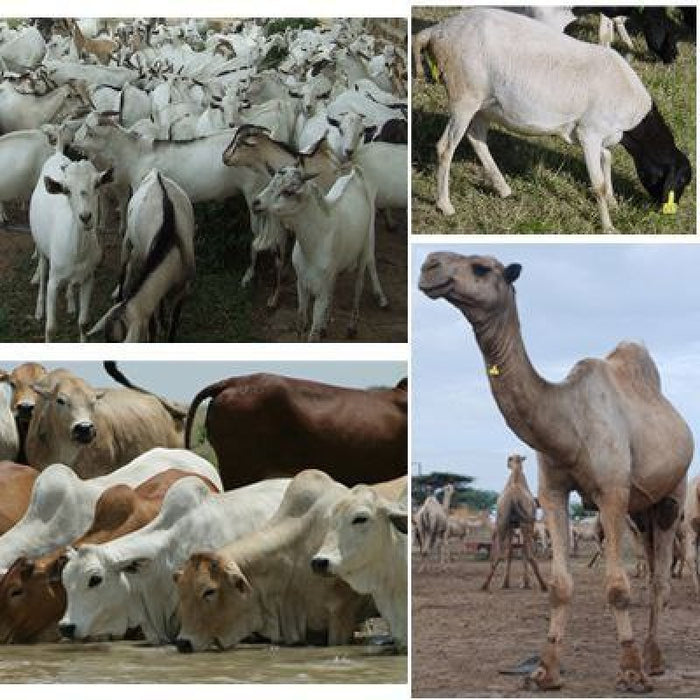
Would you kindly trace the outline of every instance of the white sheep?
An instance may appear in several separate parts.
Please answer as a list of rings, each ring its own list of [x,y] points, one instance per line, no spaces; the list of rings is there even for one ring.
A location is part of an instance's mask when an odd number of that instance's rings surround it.
[[[101,257],[101,249],[96,232],[98,213],[98,188],[112,179],[112,169],[99,173],[89,161],[72,162],[64,155],[57,153],[46,161],[30,201],[29,218],[31,231],[39,256],[39,289],[35,316],[40,321],[46,312],[45,341],[51,343],[56,327],[56,296],[61,285],[65,284],[79,286],[80,311],[78,319],[81,341],[85,341],[85,330],[87,325],[95,271]]]
[[[284,225],[294,232],[296,239],[292,255],[292,261],[297,277],[298,309],[298,330],[301,335],[308,325],[308,304],[313,298],[313,317],[308,341],[319,341],[327,326],[336,278],[342,271],[356,269],[356,278],[352,316],[348,331],[349,336],[356,335],[359,316],[359,305],[364,279],[365,270],[369,268],[374,293],[381,308],[386,307],[388,303],[379,282],[374,254],[374,196],[358,168],[352,170],[349,174],[338,179],[327,195],[323,196],[316,186],[309,182],[315,175],[307,175],[298,167],[288,166],[278,171],[264,190],[259,193],[253,204],[253,211],[260,213],[270,212],[278,217]]]
[[[440,73],[448,92],[450,115],[448,124],[437,145],[437,206],[446,216],[455,213],[449,195],[449,170],[454,152],[465,132],[496,191],[504,198],[512,193],[493,159],[486,143],[489,124],[494,121],[513,131],[533,135],[558,135],[568,142],[581,144],[604,232],[614,231],[607,206],[615,204],[611,175],[610,146],[620,143],[632,154],[641,182],[657,203],[667,202],[672,192],[677,202],[692,176],[688,158],[676,148],[671,133],[638,76],[620,55],[608,48],[578,41],[527,17],[497,9],[477,8],[460,13],[415,35],[413,49],[417,73],[421,73],[421,52],[426,48]]]

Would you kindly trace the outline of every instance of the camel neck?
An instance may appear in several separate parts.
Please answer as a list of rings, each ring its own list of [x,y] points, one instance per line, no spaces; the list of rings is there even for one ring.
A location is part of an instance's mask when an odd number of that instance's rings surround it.
[[[517,310],[514,301],[500,313],[483,320],[472,321],[476,339],[484,358],[491,391],[508,425],[524,442],[537,451],[550,452],[553,447],[549,427],[558,412],[558,392],[555,385],[548,382],[539,375],[531,363],[523,342]],[[566,444],[565,436],[560,435],[557,443]]]

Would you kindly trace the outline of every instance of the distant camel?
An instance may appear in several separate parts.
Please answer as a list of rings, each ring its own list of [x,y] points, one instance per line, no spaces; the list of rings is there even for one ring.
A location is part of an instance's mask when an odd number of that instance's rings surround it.
[[[472,326],[485,363],[485,370],[494,398],[508,425],[523,441],[539,453],[539,500],[544,510],[553,548],[550,626],[538,666],[529,681],[540,689],[561,688],[560,665],[561,645],[573,590],[567,557],[568,498],[574,489],[598,506],[606,538],[606,594],[615,619],[621,651],[617,690],[641,692],[652,688],[642,668],[642,658],[633,635],[629,613],[630,584],[621,559],[621,546],[627,512],[631,514],[644,532],[649,568],[654,572],[648,635],[644,645],[644,663],[649,674],[663,674],[664,664],[658,641],[658,621],[669,595],[672,545],[684,495],[684,479],[693,455],[693,437],[686,423],[661,393],[659,373],[646,348],[634,343],[622,343],[603,360],[587,359],[578,363],[562,383],[550,383],[537,374],[528,357],[521,335],[513,285],[522,270],[519,264],[504,266],[492,257],[437,253],[429,255],[421,270],[420,288],[431,298],[445,298],[463,313]]]
[[[448,519],[450,502],[454,491],[453,485],[449,484],[444,487],[442,505],[433,494],[427,498],[416,514],[416,518],[421,558],[420,571],[424,568],[426,558],[431,551],[437,548],[440,564],[444,566],[445,560],[448,532]]]
[[[492,552],[492,566],[481,590],[487,590],[500,562],[506,559],[506,572],[502,587],[510,588],[510,573],[513,545],[513,538],[516,529],[520,529],[523,570],[523,588],[530,588],[528,564],[532,569],[543,591],[548,590],[540,574],[534,554],[534,526],[536,519],[536,509],[535,500],[528,486],[523,469],[524,456],[515,454],[508,457],[507,465],[512,472],[497,502],[496,527],[493,540],[495,551]]]
[[[683,530],[683,537],[685,549],[685,561],[690,570],[696,595],[700,599],[700,584],[698,576],[697,557],[698,543],[700,539],[700,474],[691,479],[687,492],[684,511]]]

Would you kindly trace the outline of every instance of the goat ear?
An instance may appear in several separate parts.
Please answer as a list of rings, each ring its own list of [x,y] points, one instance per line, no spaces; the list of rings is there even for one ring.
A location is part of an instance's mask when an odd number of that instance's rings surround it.
[[[108,183],[113,182],[113,167],[111,167],[99,174],[98,181],[96,186],[100,187]]]
[[[507,283],[511,284],[517,280],[520,274],[522,267],[520,264],[515,263],[507,266],[504,271],[503,276]]]
[[[328,116],[327,117],[327,122],[332,126],[336,128],[340,128],[340,123],[339,121]]]
[[[377,130],[377,126],[368,126],[370,127],[365,127],[364,132],[364,142],[367,143],[371,141],[376,134]]]
[[[45,175],[44,178],[44,184],[46,189],[49,194],[63,194],[68,195],[69,191],[64,184],[58,182],[49,176]]]

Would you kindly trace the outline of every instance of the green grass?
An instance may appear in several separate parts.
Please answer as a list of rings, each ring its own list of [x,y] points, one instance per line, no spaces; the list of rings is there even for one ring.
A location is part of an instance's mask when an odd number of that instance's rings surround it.
[[[581,149],[555,137],[530,138],[512,134],[494,125],[489,134],[489,149],[513,192],[510,198],[500,199],[485,179],[481,166],[466,139],[458,146],[450,172],[450,193],[457,214],[447,218],[436,209],[435,145],[447,123],[447,97],[443,85],[414,79],[412,105],[412,217],[414,233],[601,233],[598,210],[592,195]],[[696,232],[696,209],[695,40],[684,33],[681,37],[678,60],[668,66],[652,59],[640,34],[632,34],[637,52],[627,58],[649,91],[672,131],[677,145],[688,157],[694,169],[694,178],[685,190],[677,215],[662,215],[637,178],[633,161],[621,145],[613,148],[613,182],[619,206],[611,211],[612,222],[620,233],[688,234]],[[413,32],[455,13],[455,8],[435,8],[413,7]],[[597,42],[597,18],[590,17],[577,38]],[[616,42],[613,47],[621,51],[625,48]]]

